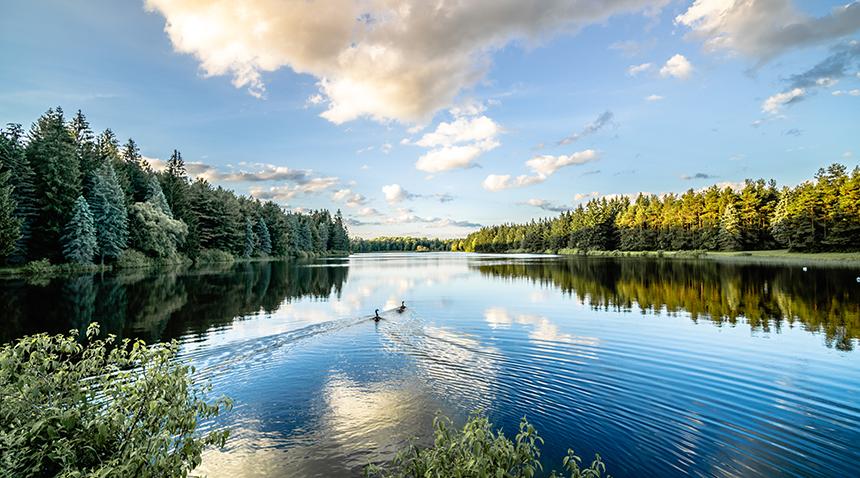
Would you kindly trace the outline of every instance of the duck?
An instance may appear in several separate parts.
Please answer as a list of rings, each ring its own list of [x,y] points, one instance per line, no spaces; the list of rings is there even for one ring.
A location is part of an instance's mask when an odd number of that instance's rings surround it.
[[[401,306],[396,309],[398,313],[401,313],[405,311],[406,310],[405,301],[401,301]]]
[[[379,309],[376,309],[375,312],[375,317],[373,317],[373,320],[376,322],[378,322],[383,319],[379,316]]]

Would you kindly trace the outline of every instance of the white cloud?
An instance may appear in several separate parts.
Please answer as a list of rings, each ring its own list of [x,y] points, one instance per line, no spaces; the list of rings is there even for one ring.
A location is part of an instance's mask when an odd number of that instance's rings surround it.
[[[628,75],[632,76],[636,76],[642,73],[649,71],[653,68],[653,63],[641,63],[643,64],[629,66],[627,70]]]
[[[841,96],[845,95],[856,96],[860,96],[860,89],[853,89],[851,90],[836,90],[831,93],[834,96]]]
[[[652,94],[644,98],[646,101],[653,102],[660,101],[664,99],[664,97],[660,95],[654,94]]]
[[[689,78],[693,71],[693,67],[686,57],[680,54],[676,54],[669,59],[660,70],[660,75],[664,77],[672,76],[673,77],[684,80]]]
[[[582,26],[603,21],[616,14],[646,11],[651,14],[670,0],[619,0],[599,2],[582,0],[427,2],[423,0],[329,0],[322,2],[270,0],[211,0],[146,0],[146,9],[165,16],[165,30],[176,52],[195,56],[205,76],[230,75],[236,88],[246,88],[254,96],[263,97],[266,92],[263,75],[285,67],[317,78],[320,98],[314,101],[326,109],[320,115],[337,124],[361,117],[416,123],[426,122],[438,111],[451,105],[460,92],[480,81],[488,70],[491,54],[513,41],[522,40],[533,43],[557,32],[571,32]]]
[[[527,166],[540,175],[548,176],[553,174],[560,168],[572,165],[579,165],[594,161],[598,159],[598,155],[596,151],[590,149],[579,152],[576,152],[569,155],[561,155],[557,156],[547,155],[542,155],[536,156],[526,162]]]
[[[581,201],[585,199],[597,197],[599,196],[599,192],[595,191],[588,193],[578,193],[574,195],[574,200],[577,201]]]
[[[380,147],[380,151],[384,154],[389,154],[393,148],[393,145],[390,143],[385,143]]]
[[[692,36],[703,39],[707,51],[726,50],[757,58],[761,64],[791,49],[818,44],[846,36],[860,30],[860,2],[853,2],[833,9],[830,14],[817,18],[806,15],[797,10],[791,0],[696,0],[683,14],[676,16],[675,22],[690,28]]]
[[[485,178],[481,185],[487,190],[495,192],[501,190],[522,187],[540,183],[544,181],[546,177],[538,175],[533,176],[523,175],[513,177],[510,175],[501,175],[491,174]]]
[[[762,111],[768,113],[778,113],[782,107],[793,102],[799,101],[804,97],[806,92],[803,88],[794,88],[792,90],[772,95],[763,102],[762,107]]]
[[[585,164],[599,159],[599,155],[596,151],[590,149],[579,152],[568,155],[542,155],[536,156],[526,162],[526,166],[533,171],[534,175],[521,175],[517,176],[492,174],[486,177],[482,184],[487,191],[498,191],[506,189],[517,188],[541,183],[554,174],[557,170],[567,166]]]
[[[419,157],[415,164],[417,170],[434,173],[460,168],[467,168],[472,166],[474,161],[483,153],[495,148],[500,144],[496,138],[501,131],[500,126],[494,121],[486,116],[472,117],[459,116],[452,122],[440,122],[434,131],[425,134],[413,144],[427,148],[435,148]]]
[[[470,167],[475,159],[486,150],[482,147],[477,145],[469,145],[467,146],[457,146],[445,147],[433,150],[421,156],[415,164],[416,169],[431,173],[441,172],[453,169]],[[490,149],[494,148],[497,143],[493,144],[491,143],[487,145]]]
[[[365,205],[367,202],[367,197],[355,192],[348,188],[344,188],[336,191],[332,195],[332,200],[338,202],[343,202],[348,207],[354,208]]]
[[[390,184],[382,187],[382,191],[384,195],[386,201],[392,204],[396,204],[408,199],[412,199],[413,195],[407,191],[398,184]]]

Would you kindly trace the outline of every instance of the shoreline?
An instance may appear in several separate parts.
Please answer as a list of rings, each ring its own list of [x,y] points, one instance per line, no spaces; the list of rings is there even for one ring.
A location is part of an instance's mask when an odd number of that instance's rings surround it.
[[[568,257],[573,256],[619,258],[640,258],[686,260],[699,260],[732,263],[747,263],[797,265],[860,266],[860,252],[791,252],[785,249],[775,250],[741,251],[589,251],[559,250],[556,255]]]

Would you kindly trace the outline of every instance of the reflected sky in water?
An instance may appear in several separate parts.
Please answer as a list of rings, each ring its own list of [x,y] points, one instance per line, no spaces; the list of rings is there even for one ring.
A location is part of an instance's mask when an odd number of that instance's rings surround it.
[[[860,456],[860,361],[856,351],[860,326],[860,273],[849,268],[809,268],[691,262],[445,254],[385,254],[310,262],[246,264],[210,269],[56,280],[33,284],[17,281],[0,282],[0,303],[8,313],[6,339],[35,330],[63,330],[99,319],[112,333],[155,340],[180,339],[184,353],[213,384],[216,392],[234,397],[236,408],[206,427],[228,427],[234,432],[225,450],[207,452],[201,471],[212,477],[359,475],[364,464],[387,459],[413,436],[426,444],[437,411],[462,421],[471,410],[482,409],[511,435],[520,417],[527,416],[545,437],[547,466],[557,465],[568,446],[586,457],[599,451],[614,476],[850,476]],[[369,320],[375,308],[386,310],[380,323]],[[409,308],[402,314],[391,310],[405,300]]]

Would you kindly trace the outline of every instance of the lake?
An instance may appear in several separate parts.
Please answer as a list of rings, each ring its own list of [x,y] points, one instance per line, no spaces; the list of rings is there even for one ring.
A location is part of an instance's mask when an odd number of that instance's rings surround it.
[[[559,466],[568,446],[588,461],[598,451],[614,476],[854,476],[860,457],[860,271],[857,267],[785,266],[674,260],[431,253],[411,254],[388,253],[309,261],[247,263],[200,268],[34,280],[0,280],[3,342],[31,332],[77,330],[96,320],[110,333],[152,341],[177,339],[202,376],[213,382],[215,394],[225,393],[235,400],[235,408],[205,427],[229,427],[233,433],[225,450],[206,452],[201,471],[212,477],[359,475],[365,463],[387,459],[413,436],[426,444],[434,415],[441,412],[460,423],[478,409],[512,436],[521,417],[527,416],[547,442],[542,451],[547,469]],[[369,320],[376,308],[383,310],[381,323]],[[403,300],[409,308],[402,314],[391,310]]]

